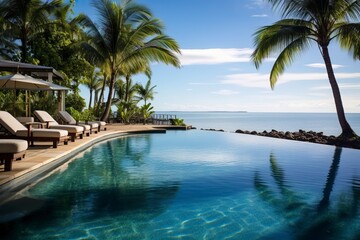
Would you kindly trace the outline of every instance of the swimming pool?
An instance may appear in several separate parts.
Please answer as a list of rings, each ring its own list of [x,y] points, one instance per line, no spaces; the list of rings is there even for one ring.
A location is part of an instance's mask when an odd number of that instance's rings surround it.
[[[0,229],[2,237],[14,239],[355,239],[360,238],[360,151],[330,146],[230,133],[195,131],[169,131],[165,134],[137,135],[119,138],[98,144],[75,158],[66,166],[22,193],[36,208],[32,213],[20,219],[1,224]]]

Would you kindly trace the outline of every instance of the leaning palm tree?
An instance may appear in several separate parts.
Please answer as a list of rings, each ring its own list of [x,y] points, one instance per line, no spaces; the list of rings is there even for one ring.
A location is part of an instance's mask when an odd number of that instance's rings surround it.
[[[272,53],[280,49],[280,52],[272,68],[270,75],[270,84],[273,89],[279,77],[284,71],[286,66],[290,64],[296,55],[310,47],[311,43],[315,43],[319,48],[325,64],[335,103],[338,119],[342,129],[342,134],[339,136],[348,139],[357,136],[352,129],[346,119],[339,88],[334,73],[328,47],[333,40],[338,40],[341,46],[351,51],[355,51],[359,51],[359,45],[360,41],[358,36],[360,28],[360,23],[350,22],[350,19],[356,20],[359,16],[360,10],[360,2],[355,0],[267,0],[272,4],[274,8],[282,11],[283,19],[271,25],[260,28],[255,34],[255,41],[256,49],[251,56],[257,69],[265,58],[269,57]]]
[[[149,9],[130,0],[125,0],[121,2],[115,2],[108,0],[94,0],[93,4],[99,13],[98,26],[87,16],[82,22],[86,29],[88,37],[88,41],[82,43],[81,46],[90,62],[96,63],[100,65],[107,64],[109,67],[109,79],[110,77],[109,91],[105,109],[101,119],[106,121],[109,116],[114,88],[115,81],[122,72],[122,69],[128,66],[136,66],[142,63],[144,60],[161,62],[178,67],[180,66],[179,60],[174,52],[180,52],[178,45],[174,39],[170,38],[162,33],[163,27],[159,20],[153,18]]]
[[[147,103],[147,100],[152,100],[154,99],[154,95],[156,92],[154,90],[156,86],[157,85],[151,86],[151,79],[149,79],[146,84],[145,86],[138,84],[137,90],[138,96],[139,94],[139,99],[144,101],[144,105],[148,104]]]
[[[2,18],[4,26],[4,31],[5,32],[1,33],[12,37],[10,39],[19,40],[20,44],[19,47],[21,55],[21,61],[24,62],[27,60],[28,54],[28,46],[29,42],[34,35],[42,30],[50,21],[50,16],[54,11],[63,6],[63,0],[55,0],[44,2],[40,0],[0,0],[0,17]]]

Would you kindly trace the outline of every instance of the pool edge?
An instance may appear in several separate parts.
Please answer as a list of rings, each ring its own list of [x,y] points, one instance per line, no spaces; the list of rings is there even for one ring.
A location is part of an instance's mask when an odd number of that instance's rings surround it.
[[[123,131],[109,132],[108,134],[102,135],[88,141],[72,149],[67,151],[63,154],[48,161],[43,162],[35,166],[31,169],[27,169],[19,173],[13,178],[9,178],[0,183],[0,206],[15,197],[17,193],[21,191],[33,183],[33,180],[38,179],[44,177],[57,168],[61,166],[67,162],[73,157],[96,144],[101,142],[120,137],[130,136],[136,134],[155,134],[159,133],[162,134],[166,133],[166,129],[158,128],[156,129],[147,129],[135,130]]]

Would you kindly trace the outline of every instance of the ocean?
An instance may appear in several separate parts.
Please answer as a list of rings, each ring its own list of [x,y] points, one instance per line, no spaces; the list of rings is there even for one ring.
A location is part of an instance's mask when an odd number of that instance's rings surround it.
[[[169,111],[171,112],[155,112],[159,114],[169,114],[174,115],[178,118],[184,119],[185,123],[199,129],[210,129],[223,130],[227,132],[235,132],[237,129],[253,131],[270,131],[274,129],[278,131],[297,131],[300,129],[310,131],[322,132],[327,135],[337,135],[341,134],[341,128],[336,113],[273,113],[267,112],[265,113],[257,112],[197,112]],[[360,136],[360,113],[347,113],[346,116],[349,123],[355,132]]]

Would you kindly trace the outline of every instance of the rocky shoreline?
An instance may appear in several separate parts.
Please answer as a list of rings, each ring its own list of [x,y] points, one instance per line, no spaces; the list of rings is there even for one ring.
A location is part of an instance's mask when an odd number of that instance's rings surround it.
[[[239,129],[234,132],[236,133],[254,135],[268,137],[284,139],[291,140],[308,142],[331,145],[342,147],[352,148],[356,149],[360,149],[360,138],[348,140],[341,139],[337,137],[332,135],[328,136],[323,134],[323,132],[320,132],[300,130],[295,132],[283,131],[279,131],[275,130],[259,132],[255,131],[248,131]],[[212,131],[216,131],[225,132],[221,129],[219,130],[213,129],[200,129],[203,130]]]

